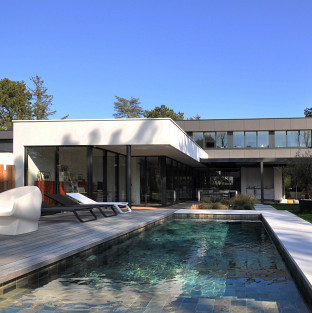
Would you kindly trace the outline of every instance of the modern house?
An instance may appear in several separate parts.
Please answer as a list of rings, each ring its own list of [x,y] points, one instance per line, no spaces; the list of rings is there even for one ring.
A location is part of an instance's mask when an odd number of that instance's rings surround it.
[[[43,193],[66,192],[77,191],[85,193],[96,200],[105,201],[127,201],[135,205],[169,205],[181,201],[198,199],[199,197],[217,195],[226,198],[237,193],[253,194],[263,201],[278,201],[285,196],[286,191],[283,182],[283,169],[299,150],[311,150],[312,118],[273,118],[268,119],[187,120],[174,122],[170,119],[131,119],[14,121],[13,142],[13,162],[15,166],[15,186],[37,185]],[[5,145],[10,145],[2,135],[0,139],[1,159]]]

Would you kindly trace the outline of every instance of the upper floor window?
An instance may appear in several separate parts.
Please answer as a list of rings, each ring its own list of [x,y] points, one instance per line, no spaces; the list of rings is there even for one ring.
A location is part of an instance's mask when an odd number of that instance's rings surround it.
[[[261,148],[268,148],[269,146],[269,132],[267,131],[259,131],[258,134],[258,147]]]
[[[257,147],[257,133],[255,131],[251,131],[249,132],[245,132],[245,141],[246,145],[244,145],[248,148],[252,148]]]
[[[286,147],[286,131],[275,131],[275,147]]]
[[[203,132],[193,132],[193,139],[200,147],[204,147],[203,142],[204,144],[204,139]]]
[[[290,131],[275,131],[275,147],[307,147],[307,148],[311,147],[311,130],[299,130],[293,131],[294,130]]]
[[[290,147],[299,147],[299,131],[287,131],[287,146]]]
[[[255,147],[264,148],[268,148],[269,146],[269,132],[267,131],[257,131],[259,132],[253,131],[246,132],[240,131],[242,132],[233,132],[233,147],[236,148],[245,148],[243,147],[250,148],[257,148]]]
[[[227,132],[216,132],[216,146],[220,148],[226,148],[228,147],[227,136]]]
[[[301,130],[300,129],[299,134],[300,147],[311,147],[311,131],[309,130]]]
[[[233,132],[233,144],[234,148],[243,148],[244,146],[244,132]]]
[[[215,132],[205,132],[204,134],[205,148],[214,148],[216,145],[216,139]]]

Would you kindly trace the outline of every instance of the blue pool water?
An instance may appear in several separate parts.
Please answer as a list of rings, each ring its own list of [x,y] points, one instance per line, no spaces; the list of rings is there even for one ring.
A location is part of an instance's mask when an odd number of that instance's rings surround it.
[[[65,271],[61,276],[34,290],[21,290],[9,299],[0,299],[1,312],[117,312],[293,312],[310,312],[291,277],[283,261],[260,222],[224,222],[220,223],[203,220],[173,220],[121,243],[103,251],[98,255],[92,255]]]

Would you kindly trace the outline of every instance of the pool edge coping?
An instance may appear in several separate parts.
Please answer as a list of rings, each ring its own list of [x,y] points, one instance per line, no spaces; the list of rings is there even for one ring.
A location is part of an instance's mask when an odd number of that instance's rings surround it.
[[[297,220],[301,220],[312,229],[312,224],[307,222],[287,211],[269,211],[263,210],[251,211],[243,210],[239,211],[229,210],[222,210],[218,211],[212,210],[198,210],[183,209],[175,211],[175,215],[178,215],[195,218],[197,216],[199,218],[203,216],[207,216],[207,219],[211,217],[217,217],[216,220],[222,221],[231,220],[226,218],[227,216],[236,215],[243,217],[243,219],[235,218],[234,221],[244,220],[248,221],[248,217],[253,216],[255,221],[257,216],[260,222],[262,222],[265,228],[285,262],[293,278],[303,295],[309,306],[312,306],[312,278],[310,281],[309,276],[312,277],[312,273],[305,273],[296,260],[297,259],[293,252],[288,249],[278,234],[277,231],[270,222],[270,218],[277,215],[281,218],[283,215],[287,214],[288,218],[292,215],[294,223]]]

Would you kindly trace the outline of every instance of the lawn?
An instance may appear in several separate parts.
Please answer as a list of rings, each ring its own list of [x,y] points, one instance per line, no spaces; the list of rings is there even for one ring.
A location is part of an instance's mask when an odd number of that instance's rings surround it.
[[[280,210],[287,210],[292,213],[305,220],[311,223],[312,223],[312,211],[311,213],[305,212],[304,213],[300,212],[300,209],[298,204],[274,204],[272,205],[275,209]]]

